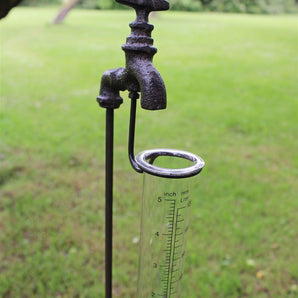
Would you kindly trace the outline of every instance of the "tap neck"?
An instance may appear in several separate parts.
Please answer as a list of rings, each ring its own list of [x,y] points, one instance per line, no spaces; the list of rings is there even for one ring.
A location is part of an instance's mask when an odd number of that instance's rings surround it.
[[[151,33],[155,27],[153,25],[148,23],[148,19],[149,13],[146,9],[136,9],[137,16],[135,20],[129,25],[131,29],[131,34],[127,37],[126,42],[121,48],[127,53],[132,52],[147,53],[151,59],[158,50],[153,46],[153,40],[151,37]]]
[[[151,60],[157,50],[153,45],[153,40],[151,37],[151,33],[154,28],[154,25],[148,23],[149,15],[151,11],[165,10],[169,10],[169,3],[165,0],[115,0],[118,2],[130,6],[134,8],[136,12],[136,18],[134,22],[130,23],[131,30],[131,34],[127,37],[126,44],[121,47],[126,52],[127,56],[131,56],[128,54],[132,52],[135,54],[140,53],[146,53]]]

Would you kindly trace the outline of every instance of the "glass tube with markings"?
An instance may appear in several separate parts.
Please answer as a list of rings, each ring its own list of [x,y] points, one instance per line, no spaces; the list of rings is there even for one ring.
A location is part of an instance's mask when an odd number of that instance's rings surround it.
[[[168,149],[145,150],[136,156],[136,160],[139,166],[144,172],[144,177],[142,209],[139,260],[137,298],[159,297],[170,298],[176,298],[180,297],[181,289],[181,283],[186,253],[186,238],[189,227],[189,214],[191,207],[192,194],[191,185],[194,178],[189,178],[198,174],[204,166],[204,161],[199,157],[191,153],[184,151]]]

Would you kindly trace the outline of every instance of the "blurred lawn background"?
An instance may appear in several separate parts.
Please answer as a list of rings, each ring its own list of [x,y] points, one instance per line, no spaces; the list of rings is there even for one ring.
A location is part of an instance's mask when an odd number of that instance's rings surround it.
[[[151,148],[164,147],[182,149],[199,154],[206,162],[206,167],[199,177],[192,195],[193,204],[182,297],[298,297],[297,236],[297,23],[296,16],[260,16],[162,12],[151,22],[157,27],[152,33],[159,51],[153,62],[164,78],[168,94],[168,110],[153,112],[137,109],[136,152]],[[72,11],[63,25],[53,27],[50,23],[58,8],[16,8],[0,24],[1,62],[0,143],[0,297],[104,297],[104,140],[105,110],[99,108],[95,100],[98,93],[101,75],[105,70],[124,66],[124,54],[120,48],[129,32],[128,23],[134,19],[133,11]],[[127,144],[129,113],[129,100],[124,92],[124,104],[115,114],[115,120],[114,297],[135,297],[138,259],[138,245],[134,239],[139,236],[142,178],[132,170],[127,157]]]

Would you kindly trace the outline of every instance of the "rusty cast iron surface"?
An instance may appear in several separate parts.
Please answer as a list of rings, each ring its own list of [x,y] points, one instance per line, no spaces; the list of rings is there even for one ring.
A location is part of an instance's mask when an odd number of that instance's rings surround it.
[[[151,11],[169,10],[169,3],[164,0],[115,0],[119,3],[133,7],[136,11],[136,18],[134,22],[130,23],[131,33],[127,38],[126,43],[121,47],[125,51],[126,61],[126,66],[120,68],[108,70],[102,76],[100,92],[97,100],[101,107],[114,109],[119,107],[123,101],[118,92],[126,90],[132,92],[141,92],[141,107],[150,110],[158,110],[166,108],[166,91],[164,83],[159,73],[152,63],[153,57],[157,50],[153,45],[153,40],[150,36],[154,26],[148,23],[148,16]]]

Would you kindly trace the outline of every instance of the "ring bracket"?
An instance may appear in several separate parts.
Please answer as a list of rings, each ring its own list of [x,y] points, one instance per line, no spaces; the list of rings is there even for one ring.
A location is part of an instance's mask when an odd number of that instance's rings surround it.
[[[200,173],[204,167],[205,163],[202,158],[192,153],[185,151],[173,149],[153,149],[151,150],[147,150],[143,151],[136,155],[135,160],[139,167],[145,172],[152,175],[160,177],[169,178],[185,178],[194,176]],[[160,156],[164,156],[175,157],[185,159],[194,163],[188,167],[175,169],[167,168],[160,167],[153,165],[155,159]]]

